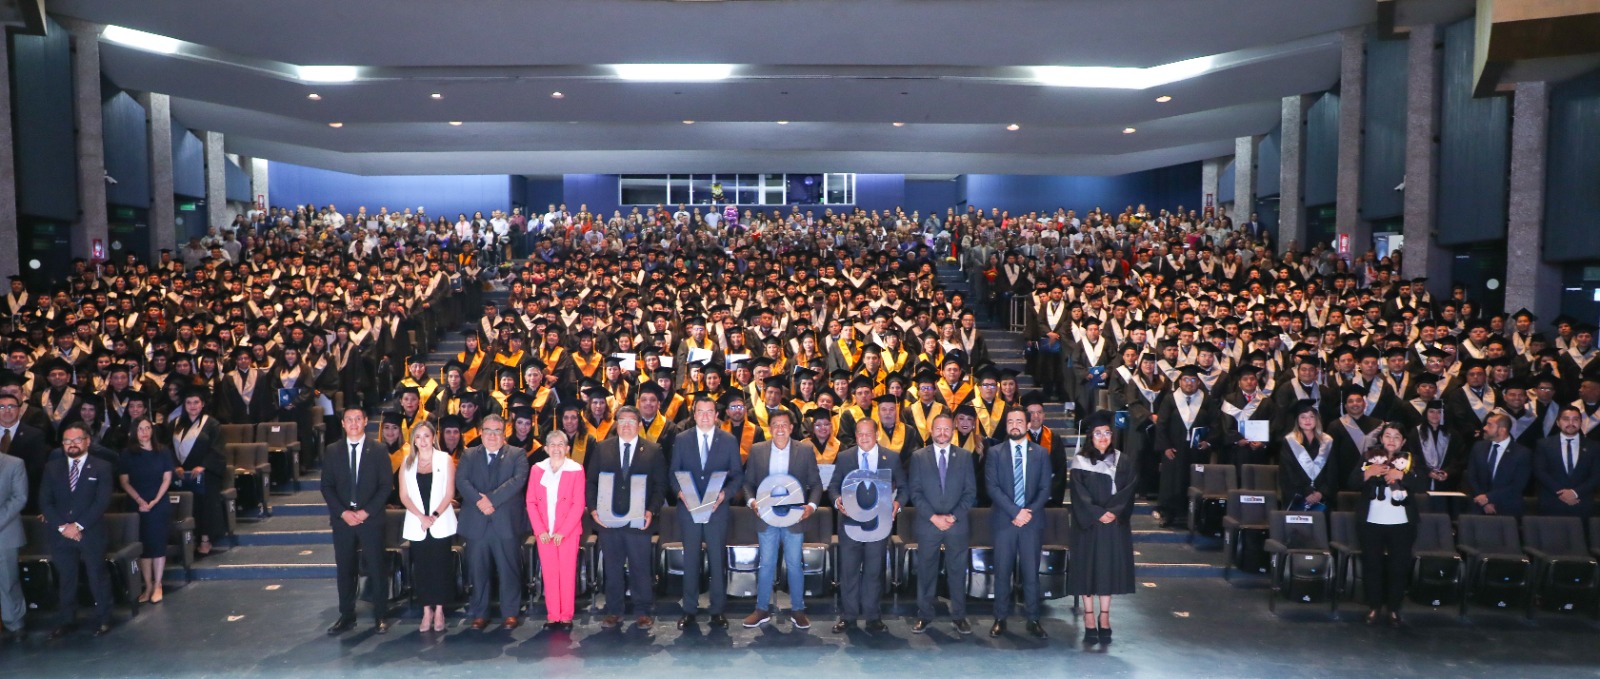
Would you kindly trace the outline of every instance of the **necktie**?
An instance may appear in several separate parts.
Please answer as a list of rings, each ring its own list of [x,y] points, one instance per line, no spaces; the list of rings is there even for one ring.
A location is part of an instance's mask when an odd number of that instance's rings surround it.
[[[938,458],[937,462],[940,481],[941,490],[944,490],[946,481],[947,471],[947,464],[948,450],[942,448],[938,453]]]
[[[6,429],[3,434],[0,434],[0,453],[9,453],[12,442],[12,434],[10,429]]]
[[[1499,458],[1499,444],[1494,442],[1491,446],[1489,458],[1490,466],[1490,478],[1492,482],[1497,473],[1497,469]]]
[[[1571,475],[1575,467],[1576,461],[1576,457],[1573,445],[1573,440],[1570,439],[1566,441],[1567,447],[1565,458],[1566,458],[1566,469],[1568,474]]]
[[[865,451],[862,451],[861,456],[860,469],[870,469],[870,461],[868,455]]]
[[[1020,507],[1026,504],[1025,499],[1024,454],[1023,446],[1019,443],[1015,448],[1012,464],[1014,501]]]
[[[350,447],[350,469],[351,475],[352,497],[354,497],[358,477],[359,467],[359,445],[351,442]]]
[[[80,458],[72,461],[69,476],[69,491],[75,491],[80,475],[81,466],[82,462]]]
[[[630,443],[623,444],[622,459],[622,467],[625,472],[631,465],[631,450],[632,444]]]
[[[708,466],[708,460],[709,450],[711,446],[711,436],[708,434],[703,435],[703,445],[700,452],[700,458],[702,469],[703,470]]]

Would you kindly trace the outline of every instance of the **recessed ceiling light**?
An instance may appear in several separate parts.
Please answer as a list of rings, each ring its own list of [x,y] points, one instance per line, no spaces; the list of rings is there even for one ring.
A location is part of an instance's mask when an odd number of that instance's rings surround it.
[[[789,124],[789,121],[785,120],[781,120],[776,122],[780,125],[785,125]]]
[[[107,40],[130,47],[158,53],[171,54],[178,52],[182,45],[182,41],[169,37],[108,24],[100,34]]]
[[[1016,131],[1020,129],[1020,125],[1014,123],[1009,125],[1005,128],[1010,131]]]
[[[557,91],[553,91],[550,96],[554,99],[563,99],[565,96],[563,92]]]
[[[683,120],[682,123],[686,125],[690,125],[695,124],[696,121],[692,120]]]
[[[327,124],[333,128],[341,128],[344,124],[341,122],[331,122]]]
[[[329,83],[350,82],[356,80],[359,76],[359,69],[354,66],[330,65],[321,65],[305,66],[296,66],[299,79],[306,82],[322,82]]]
[[[307,96],[308,99],[314,101],[321,101],[321,96],[316,93],[309,93]]]
[[[1156,98],[1156,102],[1161,103],[1166,103],[1171,101],[1172,97],[1168,95],[1164,95]]]
[[[906,124],[903,122],[894,122],[891,124],[895,127],[902,127]]]
[[[617,64],[612,67],[618,77],[625,80],[674,82],[675,81],[714,81],[728,79],[732,74],[733,66],[728,64]]]
[[[454,126],[459,126],[463,125],[463,121],[449,121],[449,125]]]
[[[439,100],[443,97],[442,93],[435,92],[430,94],[430,98],[434,100]]]
[[[1122,132],[1125,134],[1131,134],[1136,132],[1136,129],[1132,127],[1126,127]]]

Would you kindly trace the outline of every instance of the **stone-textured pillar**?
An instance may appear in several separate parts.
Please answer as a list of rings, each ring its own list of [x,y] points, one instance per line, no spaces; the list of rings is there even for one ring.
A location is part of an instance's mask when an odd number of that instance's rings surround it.
[[[1202,195],[1198,203],[1198,213],[1204,216],[1209,201],[1209,207],[1215,211],[1220,209],[1221,198],[1219,194],[1219,181],[1221,173],[1227,159],[1223,157],[1204,160],[1202,164]]]
[[[1518,83],[1513,94],[1510,168],[1508,203],[1507,256],[1505,303],[1508,312],[1526,307],[1547,323],[1560,309],[1560,275],[1557,267],[1546,263],[1542,247],[1545,204],[1545,181],[1548,135],[1549,95],[1547,82]]]
[[[17,228],[18,218],[11,107],[10,77],[0,77],[0,276],[4,277],[21,273],[20,244]],[[0,76],[10,73],[9,50],[0,45]]]
[[[159,261],[159,251],[164,249],[175,250],[178,246],[178,238],[175,220],[175,207],[170,99],[169,95],[151,92],[140,95],[138,99],[146,111],[152,198],[149,221],[154,260]]]
[[[79,220],[74,226],[76,256],[91,258],[94,241],[103,244],[105,257],[110,257],[103,135],[99,35],[103,27],[97,24],[73,21],[67,25],[72,34],[73,54],[74,104],[78,169]]]
[[[226,191],[226,165],[228,161],[224,152],[224,139],[221,133],[208,131],[203,133],[203,149],[205,169],[205,186],[208,227],[220,229],[229,225],[232,213],[227,204]]]
[[[1404,237],[1402,275],[1408,278],[1426,277],[1428,290],[1437,296],[1448,292],[1451,264],[1451,252],[1438,244],[1436,221],[1438,182],[1438,145],[1442,52],[1435,25],[1413,26],[1409,35],[1405,177],[1403,224]]]
[[[1280,200],[1277,242],[1279,254],[1288,250],[1291,244],[1297,249],[1303,249],[1306,244],[1306,212],[1304,203],[1306,138],[1307,113],[1313,102],[1313,97],[1306,95],[1294,95],[1283,98],[1281,113]]]
[[[1262,136],[1254,136],[1237,137],[1234,160],[1235,182],[1233,217],[1235,224],[1247,222],[1251,213],[1255,212],[1256,182],[1259,144]]]
[[[1362,130],[1366,28],[1358,27],[1344,30],[1342,34],[1340,91],[1340,109],[1337,124],[1338,131],[1336,197],[1336,235],[1349,237],[1349,255],[1352,260],[1362,256],[1370,247],[1370,226],[1359,214],[1362,153]]]
[[[251,198],[253,202],[259,198],[263,208],[270,207],[268,160],[264,158],[244,157],[241,161],[241,167],[250,175],[251,183]]]

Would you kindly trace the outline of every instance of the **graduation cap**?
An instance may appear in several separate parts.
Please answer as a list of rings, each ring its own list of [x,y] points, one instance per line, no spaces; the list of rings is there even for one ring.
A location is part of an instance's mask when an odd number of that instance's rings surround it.
[[[1449,357],[1451,354],[1437,347],[1429,347],[1421,352],[1421,356],[1425,358],[1442,359]]]
[[[514,421],[520,419],[531,421],[536,420],[536,411],[530,406],[526,405],[522,405],[511,408],[510,413]]]
[[[1413,378],[1418,385],[1427,384],[1436,384],[1442,379],[1441,376],[1431,373],[1425,372],[1417,375]]]
[[[829,409],[821,408],[814,408],[807,410],[804,414],[805,418],[815,421],[831,421],[832,413]]]
[[[451,429],[462,430],[466,428],[466,423],[464,418],[459,415],[444,415],[440,421],[440,429]]]
[[[1177,369],[1181,377],[1193,377],[1197,379],[1199,378],[1202,372],[1198,365],[1192,364],[1188,364]]]
[[[1236,367],[1234,371],[1237,377],[1251,376],[1255,376],[1259,377],[1264,371],[1264,369],[1250,364],[1247,364]]]
[[[1302,414],[1309,413],[1318,413],[1316,399],[1303,399],[1297,401],[1291,408],[1291,414],[1297,417]]]
[[[853,374],[848,370],[844,369],[835,369],[829,373],[830,381],[843,380],[849,380]]]
[[[1368,393],[1368,388],[1353,383],[1344,385],[1340,390],[1341,399],[1354,395],[1359,395],[1365,398]]]
[[[848,387],[851,392],[861,389],[875,389],[875,381],[863,375],[857,376],[850,381]]]
[[[814,380],[821,374],[817,371],[803,366],[797,366],[793,372],[793,378],[796,380],[801,380],[810,379]]]
[[[1041,392],[1036,390],[1025,391],[1020,398],[1020,404],[1025,408],[1034,405],[1042,405],[1046,402]]]
[[[1526,318],[1530,321],[1537,321],[1538,317],[1526,308],[1520,308],[1511,314],[1509,318],[1516,319]]]
[[[1300,365],[1309,365],[1320,369],[1323,365],[1323,361],[1318,357],[1314,355],[1306,355],[1300,357]]]
[[[748,399],[742,391],[738,390],[729,390],[722,395],[718,402],[720,407],[726,410],[735,402],[742,404],[748,404]]]
[[[404,385],[397,388],[395,393],[397,397],[407,395],[420,396],[420,392],[418,388],[414,386]]]
[[[1209,342],[1198,342],[1193,345],[1197,352],[1209,353],[1215,356],[1221,353],[1220,348]]]
[[[958,417],[964,416],[974,418],[978,417],[976,408],[969,403],[963,403],[955,408],[954,415]]]
[[[1115,419],[1112,412],[1104,409],[1093,412],[1085,421],[1083,427],[1084,431],[1092,432],[1096,429],[1102,427],[1113,429],[1115,428]]]
[[[399,426],[403,423],[403,415],[397,411],[384,411],[380,417],[381,424]]]

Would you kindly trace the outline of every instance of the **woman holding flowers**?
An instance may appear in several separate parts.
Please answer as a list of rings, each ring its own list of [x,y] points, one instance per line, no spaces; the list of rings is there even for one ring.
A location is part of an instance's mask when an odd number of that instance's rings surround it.
[[[1358,534],[1362,550],[1361,557],[1366,597],[1370,610],[1364,619],[1368,625],[1376,624],[1384,615],[1391,626],[1400,627],[1400,612],[1413,560],[1413,546],[1417,536],[1418,494],[1429,488],[1426,465],[1417,463],[1418,458],[1406,449],[1406,438],[1402,424],[1386,423],[1379,428],[1376,444],[1368,451],[1364,465],[1353,474],[1352,484],[1361,488],[1362,497],[1357,506]]]

